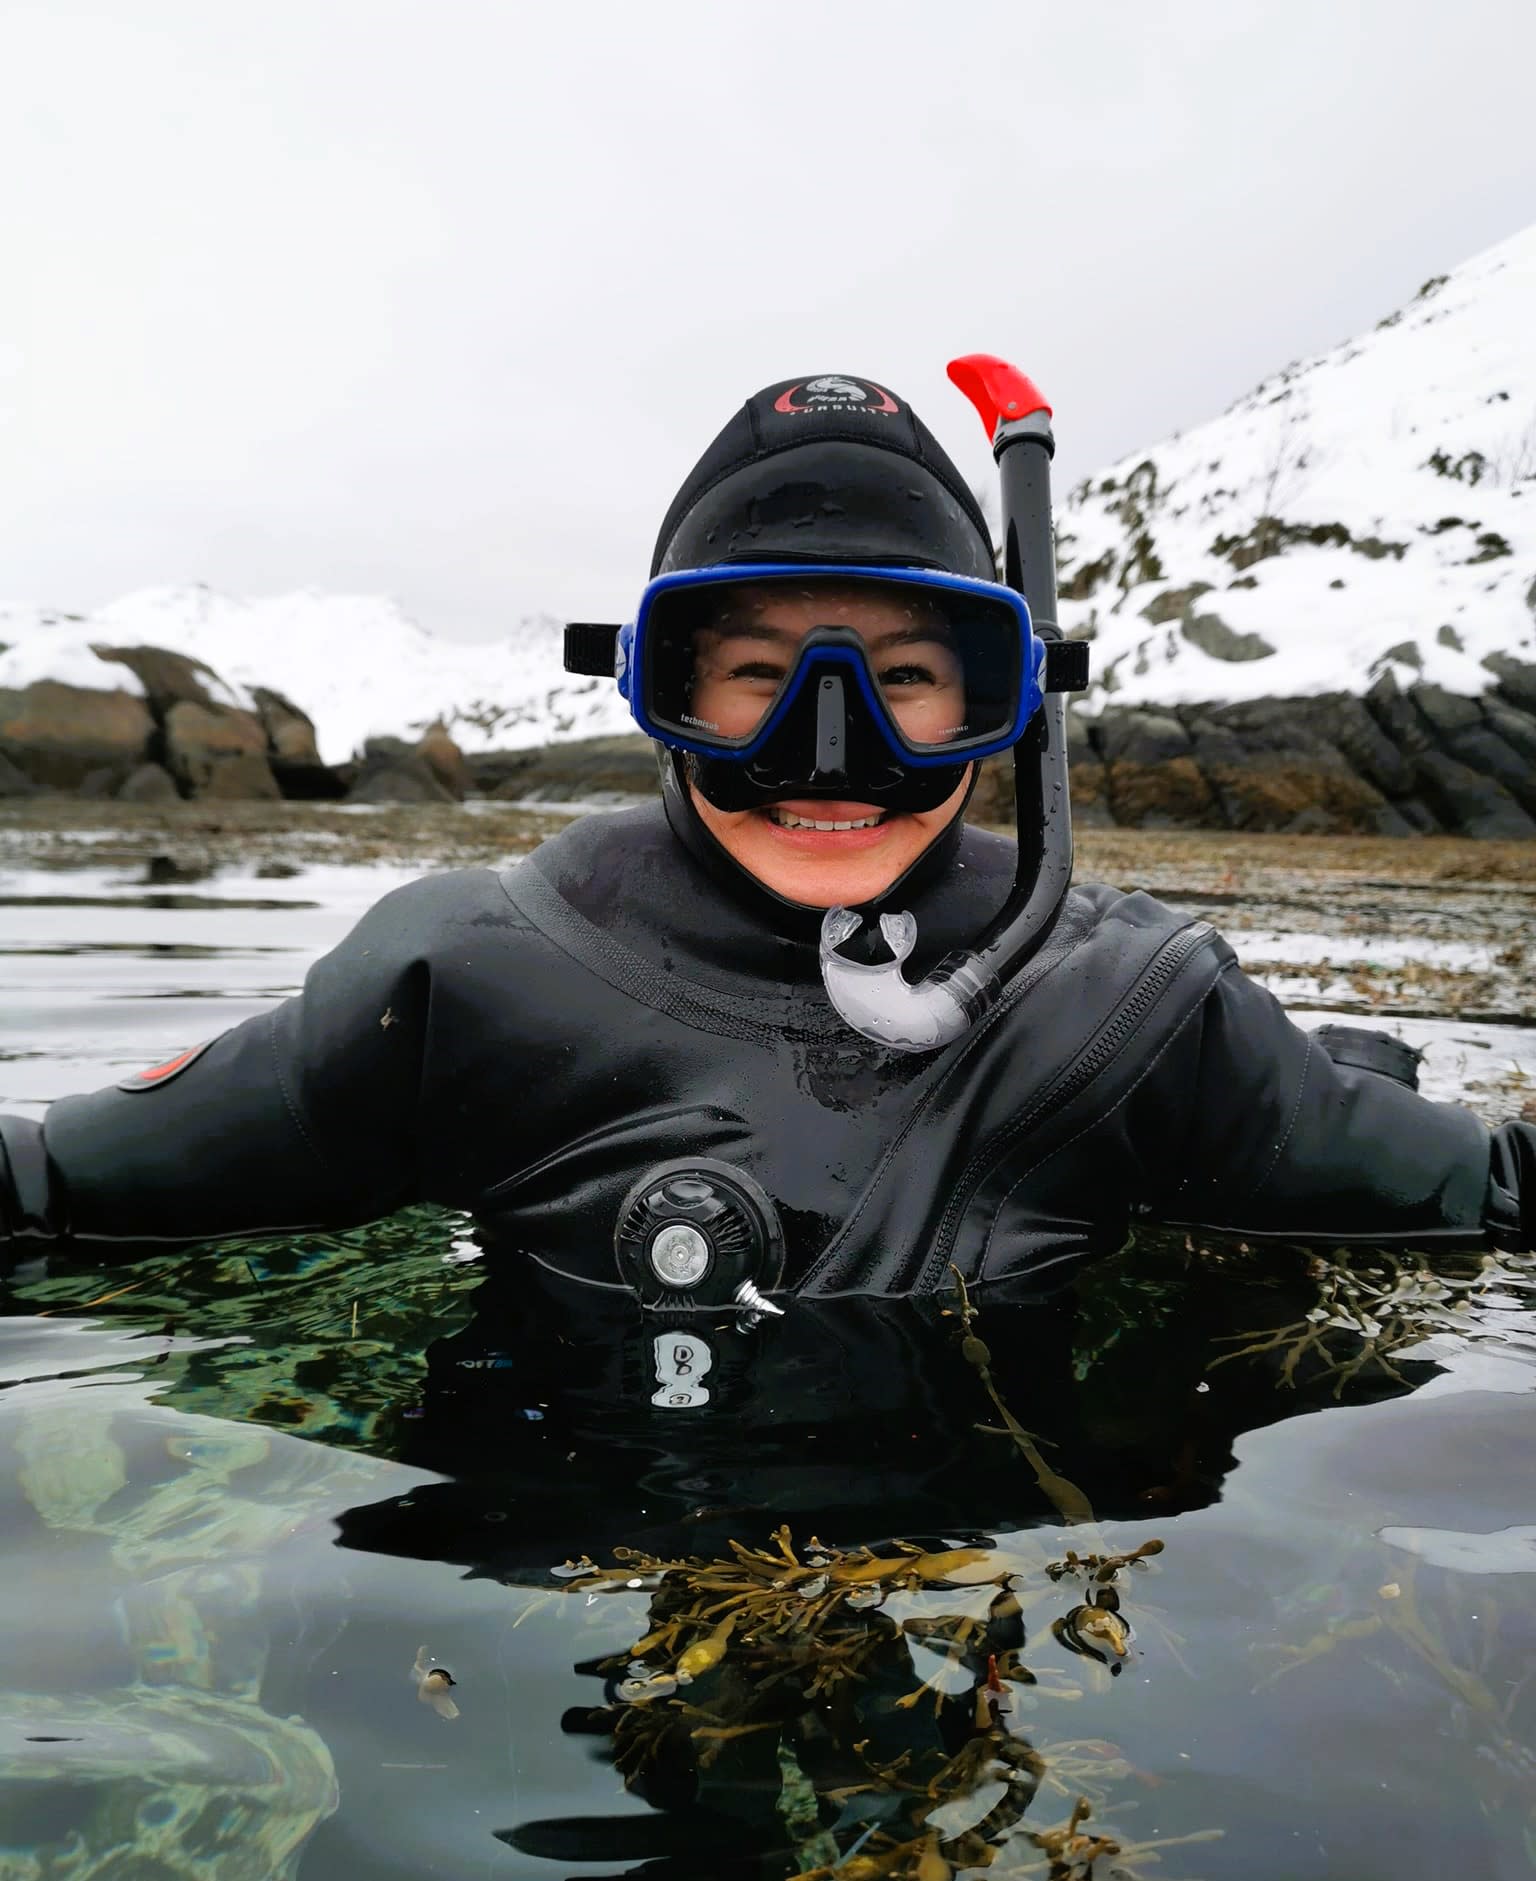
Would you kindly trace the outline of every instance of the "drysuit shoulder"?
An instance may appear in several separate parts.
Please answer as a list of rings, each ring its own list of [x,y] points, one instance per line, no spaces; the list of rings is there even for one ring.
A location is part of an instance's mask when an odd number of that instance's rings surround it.
[[[370,909],[342,942],[309,970],[302,994],[144,1072],[101,1090],[55,1100],[41,1126],[6,1123],[10,1234],[19,1240],[128,1243],[187,1242],[239,1234],[357,1223],[428,1196],[418,1153],[418,1111],[433,1040],[434,991],[479,954],[504,953],[519,920],[490,869],[431,876],[394,891]]]

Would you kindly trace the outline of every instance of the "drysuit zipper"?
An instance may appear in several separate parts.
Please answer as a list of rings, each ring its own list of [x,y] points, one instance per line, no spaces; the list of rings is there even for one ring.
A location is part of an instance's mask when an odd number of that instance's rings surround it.
[[[1162,947],[1136,985],[1084,1051],[1063,1070],[1026,1111],[1015,1118],[974,1157],[961,1176],[938,1228],[934,1246],[918,1286],[924,1292],[936,1284],[950,1258],[960,1224],[981,1183],[1010,1146],[1080,1094],[1115,1056],[1161,998],[1184,965],[1215,933],[1210,923],[1197,921],[1175,933]]]

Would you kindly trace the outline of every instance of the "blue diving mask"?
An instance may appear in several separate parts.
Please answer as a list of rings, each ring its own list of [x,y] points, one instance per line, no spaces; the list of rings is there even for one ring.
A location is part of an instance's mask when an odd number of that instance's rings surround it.
[[[1022,595],[1001,584],[924,569],[865,564],[733,564],[664,574],[647,585],[634,621],[621,628],[573,627],[567,630],[567,666],[576,671],[613,670],[636,723],[649,736],[690,755],[692,774],[706,797],[722,809],[752,808],[787,796],[856,799],[896,811],[934,808],[954,793],[967,764],[1013,747],[1040,706],[1048,647],[1035,633]]]

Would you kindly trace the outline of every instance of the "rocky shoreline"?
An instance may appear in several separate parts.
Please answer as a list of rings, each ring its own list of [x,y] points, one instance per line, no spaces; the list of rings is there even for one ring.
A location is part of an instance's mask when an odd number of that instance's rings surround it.
[[[1079,821],[1139,828],[1184,827],[1318,834],[1384,835],[1451,834],[1483,839],[1536,839],[1536,667],[1502,659],[1496,688],[1479,698],[1463,698],[1423,682],[1401,689],[1388,669],[1363,696],[1339,693],[1218,705],[1105,708],[1095,719],[1069,714],[1073,802]]]
[[[1389,666],[1366,693],[1180,706],[1105,706],[1094,717],[1074,708],[1068,718],[1075,814],[1081,827],[1175,828],[1338,835],[1455,835],[1487,840],[1536,840],[1536,666],[1495,654],[1486,661],[1496,684],[1480,697],[1460,697],[1424,681],[1401,687]],[[145,804],[203,801],[453,804],[467,799],[593,801],[650,793],[655,782],[655,751],[639,735],[575,740],[521,750],[464,753],[440,723],[412,739],[375,737],[344,765],[322,763],[312,721],[293,699],[260,687],[243,706],[210,668],[186,656],[155,647],[100,647],[97,657],[128,669],[141,690],[81,687],[50,679],[0,692],[0,798],[19,800],[55,794]],[[1011,821],[1011,767],[1006,760],[985,766],[973,812],[980,821]]]

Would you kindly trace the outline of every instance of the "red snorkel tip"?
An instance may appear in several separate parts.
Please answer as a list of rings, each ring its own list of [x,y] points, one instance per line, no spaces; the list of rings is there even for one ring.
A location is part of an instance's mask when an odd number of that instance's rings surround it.
[[[994,355],[978,353],[959,357],[949,362],[947,369],[948,377],[976,408],[990,441],[994,440],[1000,427],[1042,411],[1050,418],[1052,409],[1029,377],[1018,368]]]

